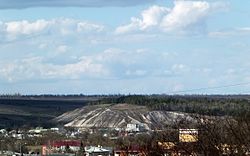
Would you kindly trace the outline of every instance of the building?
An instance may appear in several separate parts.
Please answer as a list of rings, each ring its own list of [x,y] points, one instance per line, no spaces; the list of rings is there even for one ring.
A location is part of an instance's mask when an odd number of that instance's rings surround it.
[[[102,148],[101,146],[99,147],[92,146],[89,146],[85,147],[85,152],[86,156],[111,156],[112,151],[111,151],[107,149]]]
[[[127,132],[139,132],[144,130],[145,129],[143,124],[139,124],[129,123],[131,124],[127,124],[126,129]]]
[[[43,146],[43,153],[59,153],[63,152],[64,153],[71,152],[75,152],[79,151],[81,147],[81,143],[80,141],[72,140],[65,140],[61,141],[54,141],[50,142],[46,145]]]
[[[196,129],[179,129],[179,142],[185,142],[183,143],[188,142],[186,143],[197,142],[198,140],[198,130]]]
[[[39,134],[45,132],[49,131],[47,130],[49,129],[45,129],[41,127],[37,127],[34,129],[32,129],[28,131],[30,134]]]

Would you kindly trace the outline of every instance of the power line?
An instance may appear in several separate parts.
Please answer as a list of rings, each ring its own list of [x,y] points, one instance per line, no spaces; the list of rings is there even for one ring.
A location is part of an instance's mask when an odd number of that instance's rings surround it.
[[[226,88],[240,86],[250,85],[250,82],[245,82],[247,83],[241,83],[226,85],[221,86],[209,87],[198,88],[185,90],[170,92],[170,94],[184,93],[197,91],[208,90],[217,89]]]

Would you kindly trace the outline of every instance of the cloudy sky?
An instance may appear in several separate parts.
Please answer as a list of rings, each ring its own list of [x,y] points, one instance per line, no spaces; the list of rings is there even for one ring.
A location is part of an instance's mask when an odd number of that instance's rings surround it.
[[[250,1],[222,0],[191,1],[186,0],[52,0],[0,0],[0,94],[10,93],[33,94],[73,94],[77,93],[90,94],[135,94],[230,94],[239,94],[250,93]]]

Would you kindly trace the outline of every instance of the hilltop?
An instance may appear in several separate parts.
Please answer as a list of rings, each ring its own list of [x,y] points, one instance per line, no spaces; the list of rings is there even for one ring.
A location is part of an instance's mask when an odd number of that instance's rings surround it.
[[[127,124],[138,124],[143,126],[146,130],[155,129],[160,129],[164,128],[164,126],[173,124],[177,121],[185,118],[188,119],[189,117],[187,114],[175,112],[165,111],[150,111],[146,106],[142,106],[127,104],[117,104],[113,105],[109,104],[102,104],[104,105],[85,106],[63,114],[53,120],[62,123],[64,123],[66,127],[75,127],[90,128],[94,127],[109,128],[126,128]]]

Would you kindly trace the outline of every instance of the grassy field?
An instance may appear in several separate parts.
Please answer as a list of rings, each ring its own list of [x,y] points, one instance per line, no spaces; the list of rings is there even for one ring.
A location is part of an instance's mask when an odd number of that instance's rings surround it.
[[[83,106],[87,104],[88,102],[87,100],[81,99],[75,100],[71,100],[60,98],[55,99],[57,98],[52,99],[46,98],[40,99],[42,98],[32,99],[15,99],[1,98],[0,101],[0,128],[10,128],[24,126],[42,126],[46,127],[49,126],[53,126],[53,123],[49,122],[50,120],[59,115],[63,113]]]

